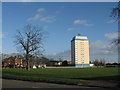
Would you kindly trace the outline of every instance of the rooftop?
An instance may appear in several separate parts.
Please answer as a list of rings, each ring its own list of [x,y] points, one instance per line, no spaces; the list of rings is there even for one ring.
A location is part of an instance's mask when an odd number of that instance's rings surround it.
[[[85,36],[81,36],[79,33],[76,37],[75,35],[71,41],[76,40],[85,40],[89,39]]]

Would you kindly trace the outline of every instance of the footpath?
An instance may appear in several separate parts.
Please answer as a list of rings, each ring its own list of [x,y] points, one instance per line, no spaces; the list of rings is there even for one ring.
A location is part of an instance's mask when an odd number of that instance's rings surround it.
[[[108,88],[112,88],[110,89],[115,88],[119,88],[120,86],[120,82],[118,81],[111,81],[97,80],[89,80],[89,83],[85,85],[85,86],[94,87]],[[84,85],[78,85],[80,86],[84,86]]]

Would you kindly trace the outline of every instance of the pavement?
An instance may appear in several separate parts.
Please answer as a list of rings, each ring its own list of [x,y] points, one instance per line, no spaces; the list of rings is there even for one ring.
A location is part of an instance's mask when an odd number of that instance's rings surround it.
[[[96,87],[107,88],[112,89],[115,88],[113,89],[119,88],[119,81],[115,81],[105,80],[90,80],[88,85],[87,86]]]
[[[95,80],[91,81],[91,83],[90,84],[85,86],[81,85],[77,86],[78,85],[70,85],[58,84],[50,83],[38,82],[26,81],[16,80],[4,79],[0,79],[0,84],[2,88],[87,88],[85,89],[89,88],[87,89],[91,88],[95,89],[93,88],[104,89],[113,89],[118,88],[118,83],[112,82],[108,82],[96,80],[94,81]]]
[[[2,88],[88,88],[90,87],[82,86],[70,85],[56,84],[50,83],[36,82],[25,81],[15,80],[2,79]]]

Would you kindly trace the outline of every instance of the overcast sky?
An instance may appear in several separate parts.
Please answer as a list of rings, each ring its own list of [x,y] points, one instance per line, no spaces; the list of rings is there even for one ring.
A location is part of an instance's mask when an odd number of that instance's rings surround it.
[[[14,36],[16,33],[16,29],[21,29],[27,24],[39,25],[39,26],[43,27],[44,31],[48,33],[44,43],[45,55],[52,55],[54,56],[63,53],[70,51],[71,47],[71,39],[76,35],[79,33],[84,36],[87,36],[90,42],[90,56],[92,60],[96,58],[105,58],[110,62],[117,62],[117,49],[113,46],[111,45],[111,41],[113,38],[117,38],[117,22],[116,24],[111,16],[110,18],[111,9],[117,5],[117,3],[113,2],[101,2],[97,3],[93,2],[89,2],[82,3],[84,2],[79,2],[75,3],[75,2],[70,3],[70,2],[65,3],[65,2],[58,3],[50,2],[52,3],[44,2],[46,3],[38,2],[37,3],[33,2],[29,3],[21,2],[15,3],[14,1],[13,3],[3,2],[2,5],[2,22],[3,26],[2,28],[2,32],[0,32],[0,37],[3,41],[3,53],[6,53],[17,52],[16,48],[13,42],[14,40]]]

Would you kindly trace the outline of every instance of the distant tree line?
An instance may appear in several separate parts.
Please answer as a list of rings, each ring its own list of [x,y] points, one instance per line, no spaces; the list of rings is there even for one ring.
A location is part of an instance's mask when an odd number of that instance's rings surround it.
[[[96,59],[92,62],[95,66],[99,67],[97,66],[105,66],[106,64],[106,60],[104,58],[102,59],[98,60],[100,59]]]

